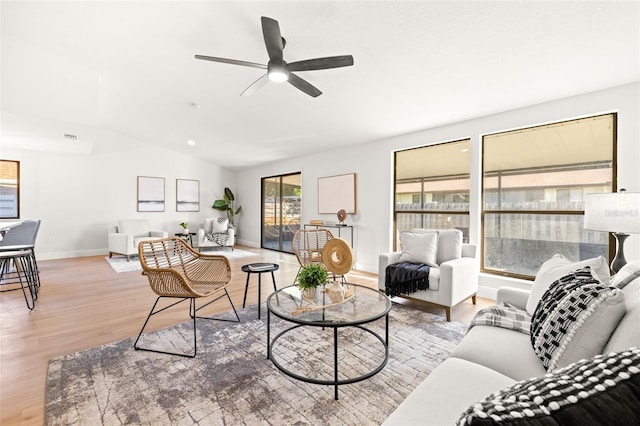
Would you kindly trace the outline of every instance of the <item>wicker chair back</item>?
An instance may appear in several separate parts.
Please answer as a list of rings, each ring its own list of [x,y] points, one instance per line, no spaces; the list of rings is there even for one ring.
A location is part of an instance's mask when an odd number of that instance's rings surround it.
[[[231,270],[229,262],[226,257],[219,255],[202,254],[195,251],[183,240],[179,238],[173,237],[162,239],[140,242],[138,247],[139,257],[143,270],[143,275],[147,275],[152,290],[158,295],[168,297],[202,297],[227,286],[231,278]]]
[[[322,252],[325,245],[328,241],[334,238],[331,232],[326,229],[313,229],[315,230],[300,229],[294,235],[292,241],[292,249],[301,266],[304,266],[313,263],[322,263]]]

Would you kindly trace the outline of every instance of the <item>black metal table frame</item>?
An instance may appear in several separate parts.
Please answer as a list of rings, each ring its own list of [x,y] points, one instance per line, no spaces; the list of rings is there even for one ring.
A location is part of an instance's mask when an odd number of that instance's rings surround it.
[[[308,383],[323,385],[334,385],[334,396],[335,400],[339,400],[338,389],[338,385],[350,384],[365,380],[380,372],[388,362],[389,354],[389,317],[390,307],[384,312],[362,321],[352,323],[310,322],[299,322],[291,318],[285,317],[271,310],[268,302],[267,305],[267,356],[281,372],[293,378]],[[311,378],[297,374],[286,368],[274,359],[273,354],[273,347],[278,340],[286,334],[298,328],[305,326],[318,327],[325,328],[333,328],[334,364],[334,380],[318,379]],[[369,333],[380,341],[384,347],[385,353],[384,359],[376,368],[365,374],[357,377],[339,380],[338,375],[338,328],[355,327]],[[286,321],[297,324],[280,332],[271,341],[271,316],[272,313],[276,316]],[[374,322],[383,317],[385,318],[385,335],[384,339],[378,334],[372,330],[364,327],[362,325]]]

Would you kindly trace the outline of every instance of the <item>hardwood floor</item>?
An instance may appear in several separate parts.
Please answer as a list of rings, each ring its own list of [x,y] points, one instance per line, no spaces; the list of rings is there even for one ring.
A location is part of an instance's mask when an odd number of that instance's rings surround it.
[[[149,288],[147,279],[138,272],[115,273],[102,256],[40,261],[39,266],[42,285],[34,311],[27,310],[21,291],[0,292],[0,425],[42,425],[44,420],[44,395],[48,361],[53,358],[137,335],[155,299],[155,295]],[[249,257],[231,259],[232,275],[230,294],[236,309],[242,306],[246,276],[239,268],[244,264],[261,261],[278,263],[281,267],[275,274],[278,287],[292,284],[299,266],[293,255],[245,247],[238,248],[255,254]],[[452,321],[468,322],[478,309],[493,304],[491,300],[478,298],[477,306],[467,301],[454,308],[452,314]],[[156,318],[155,329],[185,321],[185,312],[178,310]],[[377,287],[377,275],[353,271],[347,275],[350,282]],[[257,303],[257,278],[252,275],[247,301],[247,305]],[[413,302],[403,301],[408,305],[444,316],[442,310]],[[272,290],[270,277],[264,275],[262,289],[262,302]],[[220,300],[214,309],[227,310],[229,305]]]

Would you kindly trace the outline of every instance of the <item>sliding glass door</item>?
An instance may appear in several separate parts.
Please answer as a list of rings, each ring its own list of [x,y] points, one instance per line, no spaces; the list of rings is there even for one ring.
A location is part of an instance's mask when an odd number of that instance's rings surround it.
[[[262,220],[261,247],[289,253],[293,253],[291,246],[293,235],[300,227],[301,185],[301,173],[293,173],[291,174],[262,178]]]

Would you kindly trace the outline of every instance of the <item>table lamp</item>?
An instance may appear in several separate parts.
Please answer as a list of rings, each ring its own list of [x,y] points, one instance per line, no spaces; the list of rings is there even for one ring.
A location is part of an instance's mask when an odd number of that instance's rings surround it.
[[[621,192],[613,193],[585,194],[585,203],[584,228],[590,230],[612,232],[617,242],[617,247],[616,254],[611,264],[611,269],[615,274],[626,264],[626,260],[624,256],[624,242],[629,234],[640,233],[640,193],[634,193],[621,190]]]

